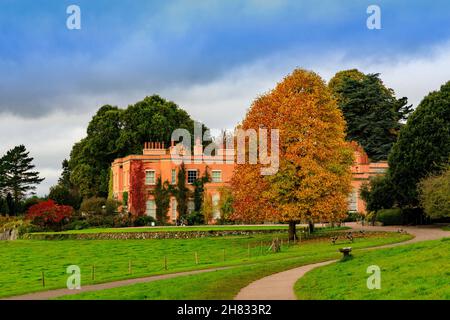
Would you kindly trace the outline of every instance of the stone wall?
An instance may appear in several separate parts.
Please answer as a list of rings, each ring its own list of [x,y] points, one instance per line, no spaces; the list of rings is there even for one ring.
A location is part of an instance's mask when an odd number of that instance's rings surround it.
[[[4,230],[0,232],[0,241],[3,240],[16,240],[18,237],[18,230],[16,229],[11,229],[9,230]]]
[[[205,231],[186,231],[152,232],[116,232],[68,234],[43,234],[45,233],[28,234],[24,235],[23,239],[42,240],[117,240],[140,239],[144,240],[147,239],[185,239],[211,237],[236,236],[246,236],[254,234],[263,234],[284,232],[281,230],[271,229],[273,230],[225,230],[221,231],[217,230]]]
[[[154,239],[186,239],[212,237],[237,236],[249,236],[259,234],[286,233],[287,236],[287,230],[273,229],[269,230],[227,230],[195,231],[169,231],[147,232],[116,232],[94,233],[65,234],[63,233],[45,233],[25,234],[22,238],[24,239],[39,240],[126,240],[133,239],[137,240]],[[318,232],[312,234],[302,233],[300,240],[322,238],[328,238],[337,234],[345,237],[347,230],[338,230],[334,231]],[[352,234],[356,238],[366,236],[355,232]],[[375,232],[367,232],[367,235],[377,233]],[[297,232],[298,236],[300,237],[300,232]]]

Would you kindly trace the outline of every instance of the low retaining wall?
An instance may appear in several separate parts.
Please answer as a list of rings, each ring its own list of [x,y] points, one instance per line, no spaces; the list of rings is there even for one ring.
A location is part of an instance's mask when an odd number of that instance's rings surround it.
[[[145,240],[146,239],[186,239],[197,238],[212,237],[235,236],[240,236],[238,235],[246,236],[256,234],[276,233],[283,232],[283,230],[271,229],[273,230],[229,230],[217,231],[213,230],[209,231],[178,231],[162,232],[158,231],[154,232],[127,232],[95,233],[65,234],[27,234],[22,238],[36,240],[116,240],[139,239]]]
[[[18,237],[18,230],[14,229],[9,229],[11,230],[5,230],[0,232],[0,241],[3,240],[16,240]]]
[[[190,231],[170,231],[142,232],[92,233],[68,234],[26,234],[21,238],[25,239],[36,240],[125,240],[132,239],[136,240],[155,239],[186,239],[212,237],[237,236],[248,236],[258,234],[285,233],[287,234],[287,230],[275,229],[268,230],[230,230]],[[302,234],[302,239],[306,239],[325,238],[338,233],[343,233],[347,230],[338,230],[340,231],[320,232],[314,233],[310,235]]]

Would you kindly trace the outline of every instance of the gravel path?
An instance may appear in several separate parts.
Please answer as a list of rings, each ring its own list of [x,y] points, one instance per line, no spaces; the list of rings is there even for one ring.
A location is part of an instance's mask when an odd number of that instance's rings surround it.
[[[243,288],[234,299],[237,300],[297,300],[296,296],[294,292],[294,286],[298,279],[302,277],[307,272],[315,268],[336,262],[338,260],[331,260],[323,262],[307,265],[271,275],[258,280]],[[351,227],[353,231],[365,230],[370,231],[391,231],[395,232],[401,229],[414,236],[414,238],[403,242],[369,248],[363,250],[369,250],[392,247],[409,244],[422,241],[440,239],[446,237],[450,237],[450,231],[445,231],[436,226],[404,227],[405,226],[397,227],[396,226],[382,227],[362,226],[355,223],[346,224]]]
[[[168,274],[131,279],[117,281],[99,284],[92,285],[82,286],[80,290],[59,289],[39,292],[33,293],[17,296],[4,298],[3,300],[46,300],[63,296],[68,295],[72,295],[81,293],[86,292],[95,291],[114,288],[124,286],[140,283],[150,282],[160,280],[172,278],[180,276],[192,275],[209,272],[227,269],[231,267],[223,267],[219,268],[215,268],[191,271]]]

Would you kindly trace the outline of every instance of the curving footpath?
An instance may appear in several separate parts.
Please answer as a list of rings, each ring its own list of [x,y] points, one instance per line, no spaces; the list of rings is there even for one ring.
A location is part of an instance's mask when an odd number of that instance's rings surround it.
[[[1,298],[0,300],[45,300],[57,298],[62,296],[71,295],[94,291],[103,290],[124,286],[161,280],[182,276],[192,275],[209,272],[223,270],[231,268],[232,267],[220,267],[216,268],[213,268],[182,272],[152,276],[140,278],[135,278],[104,283],[83,286],[78,290],[72,290],[65,288],[46,291],[43,291],[16,296]]]
[[[253,282],[249,285],[241,290],[235,298],[235,300],[296,300],[297,298],[294,292],[294,286],[298,279],[302,277],[307,272],[315,268],[330,264],[338,260],[330,260],[328,261],[306,265],[286,271],[274,274]],[[436,226],[407,227],[401,226],[391,226],[387,227],[373,226],[362,226],[355,223],[345,224],[351,227],[353,231],[365,230],[368,231],[388,231],[395,232],[402,229],[415,237],[403,242],[362,249],[360,250],[371,250],[399,246],[423,241],[440,239],[446,237],[450,237],[450,231],[445,231]]]

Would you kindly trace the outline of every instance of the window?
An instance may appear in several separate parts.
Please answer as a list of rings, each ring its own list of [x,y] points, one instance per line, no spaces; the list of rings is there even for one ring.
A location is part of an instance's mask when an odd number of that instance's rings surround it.
[[[176,169],[172,169],[171,172],[171,184],[176,184]]]
[[[148,200],[146,203],[146,215],[152,217],[156,219],[156,205],[154,200]]]
[[[147,172],[146,170],[145,184],[148,185],[154,185],[155,183],[155,171],[153,170],[148,170]]]
[[[176,199],[172,199],[171,202],[172,217],[172,221],[173,220],[175,221],[177,218],[177,203]]]
[[[355,188],[350,195],[349,198],[348,210],[351,211],[356,212],[357,210],[357,200],[358,196],[357,191]]]
[[[197,170],[188,170],[188,175],[187,180],[188,178],[188,184],[193,184],[197,179]]]
[[[222,174],[221,170],[213,170],[212,173],[212,181],[213,183],[217,183],[222,182]]]

